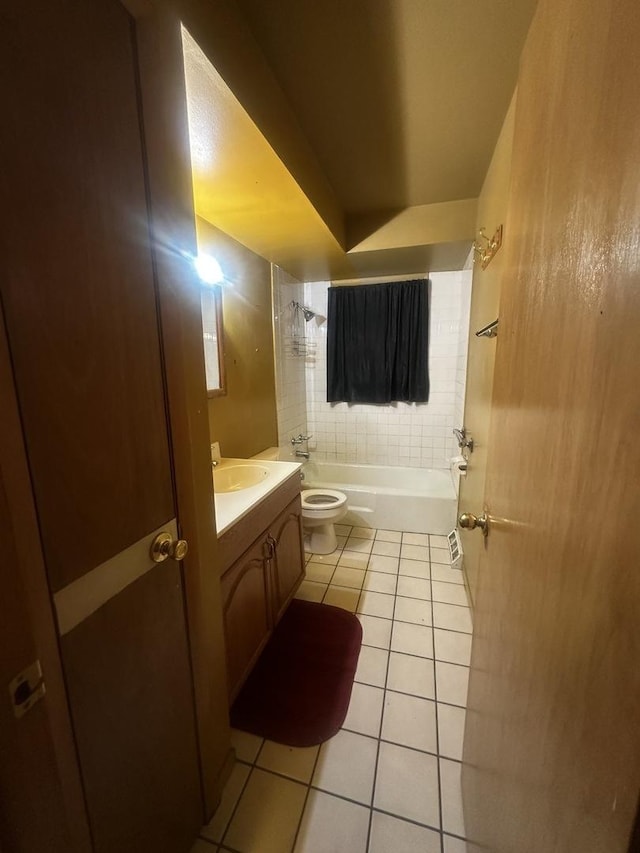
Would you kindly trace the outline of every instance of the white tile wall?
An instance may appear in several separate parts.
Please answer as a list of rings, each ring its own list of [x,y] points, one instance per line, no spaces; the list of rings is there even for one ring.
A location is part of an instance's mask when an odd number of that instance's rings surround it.
[[[272,281],[275,339],[276,384],[278,432],[278,444],[284,450],[291,452],[291,437],[301,434],[307,434],[307,427],[305,373],[305,358],[298,356],[294,356],[289,350],[287,338],[291,331],[292,313],[289,306],[292,301],[304,303],[304,285],[277,266],[272,265]]]
[[[429,360],[430,382],[430,400],[427,404],[351,405],[344,403],[330,404],[326,402],[326,324],[310,324],[310,334],[314,336],[317,344],[315,361],[306,365],[307,427],[314,437],[309,446],[316,460],[336,461],[434,468],[448,468],[448,460],[458,450],[452,433],[453,426],[460,426],[463,406],[471,279],[470,270],[431,274],[430,347]],[[304,302],[324,317],[327,313],[327,294],[329,282],[305,283]]]

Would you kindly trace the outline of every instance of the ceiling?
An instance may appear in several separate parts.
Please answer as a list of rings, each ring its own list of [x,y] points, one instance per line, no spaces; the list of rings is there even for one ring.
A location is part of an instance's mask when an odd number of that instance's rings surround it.
[[[209,7],[209,25],[185,34],[185,60],[197,214],[299,278],[307,280],[462,268],[475,231],[475,206],[517,79],[518,61],[537,0],[325,0],[218,0]],[[216,10],[225,7],[225,17],[215,21]]]

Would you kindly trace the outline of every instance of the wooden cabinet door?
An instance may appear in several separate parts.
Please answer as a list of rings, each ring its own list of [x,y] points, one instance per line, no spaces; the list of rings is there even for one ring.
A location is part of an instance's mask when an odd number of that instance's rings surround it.
[[[61,652],[95,853],[187,852],[202,820],[190,666],[180,565],[170,561],[158,565],[149,559],[149,545],[155,531],[176,523],[148,212],[133,20],[118,0],[52,0],[48,4],[29,0],[3,8],[0,71],[7,123],[0,137],[0,252],[2,267],[0,290],[49,586],[54,594]]]
[[[284,512],[279,515],[270,527],[269,535],[273,544],[273,555],[271,568],[272,588],[272,596],[274,611],[274,622],[278,621],[304,576],[304,553],[300,497],[296,497],[289,505]]]
[[[228,681],[230,702],[234,699],[270,636],[272,623],[267,570],[269,551],[266,537],[260,537],[224,575],[221,582],[222,588],[225,635],[226,640]]]

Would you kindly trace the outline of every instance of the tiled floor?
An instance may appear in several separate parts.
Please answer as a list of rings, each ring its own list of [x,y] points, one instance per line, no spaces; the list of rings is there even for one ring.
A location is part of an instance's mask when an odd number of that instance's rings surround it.
[[[249,853],[469,853],[461,809],[460,772],[471,641],[471,620],[461,573],[450,567],[446,539],[440,536],[338,526],[339,549],[329,556],[310,555],[299,598],[336,605],[356,613],[363,626],[363,643],[348,713],[342,730],[323,746],[297,750],[237,731],[232,732],[238,759],[220,807],[191,853],[212,853],[216,850]]]

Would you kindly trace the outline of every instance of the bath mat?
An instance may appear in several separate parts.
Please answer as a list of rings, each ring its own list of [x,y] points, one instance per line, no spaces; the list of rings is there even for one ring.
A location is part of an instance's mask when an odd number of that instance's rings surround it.
[[[294,599],[274,632],[250,676],[232,706],[231,715],[232,726],[282,744],[298,747],[306,747],[321,743],[334,735],[341,727],[347,714],[362,638],[362,627],[354,615],[340,608]]]

